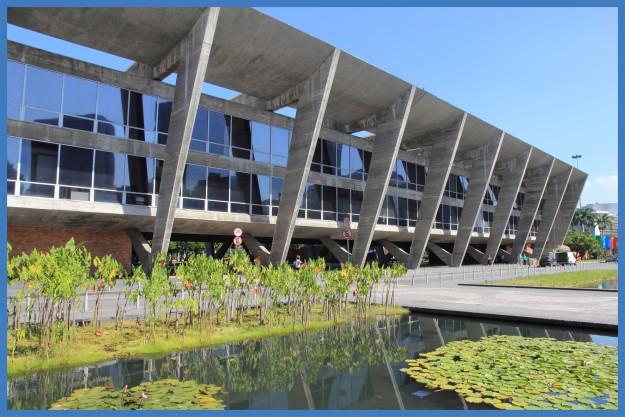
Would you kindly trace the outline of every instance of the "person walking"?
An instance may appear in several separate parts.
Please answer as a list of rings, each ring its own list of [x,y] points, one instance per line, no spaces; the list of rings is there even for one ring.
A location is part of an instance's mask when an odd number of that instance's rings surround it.
[[[302,267],[303,262],[301,260],[300,255],[296,255],[296,258],[293,263],[293,267],[297,270],[300,270]]]
[[[491,256],[489,254],[488,256],[488,260],[487,258],[488,265],[492,266],[493,264],[493,260]]]

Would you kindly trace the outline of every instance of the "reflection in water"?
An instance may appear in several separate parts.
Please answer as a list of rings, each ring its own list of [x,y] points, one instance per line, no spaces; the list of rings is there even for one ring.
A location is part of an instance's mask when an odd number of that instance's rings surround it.
[[[459,395],[449,391],[432,392],[399,371],[405,364],[403,360],[437,348],[453,340],[467,339],[474,340],[490,335],[519,335],[529,337],[551,337],[559,340],[594,341],[616,345],[616,337],[609,335],[598,336],[577,330],[481,321],[440,316],[407,315],[399,318],[369,322],[363,325],[341,325],[326,329],[276,338],[245,342],[172,354],[158,359],[119,360],[73,370],[44,372],[9,381],[9,407],[13,409],[41,409],[78,388],[98,386],[112,382],[115,387],[135,386],[142,382],[167,378],[192,379],[202,384],[213,384],[224,388],[228,393],[224,401],[228,409],[449,409],[484,408],[488,406],[467,405]]]

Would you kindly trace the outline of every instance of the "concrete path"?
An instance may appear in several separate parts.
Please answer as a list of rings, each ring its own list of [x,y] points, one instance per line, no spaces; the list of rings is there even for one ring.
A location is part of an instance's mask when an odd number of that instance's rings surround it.
[[[538,322],[569,326],[578,326],[611,330],[617,330],[618,323],[617,308],[618,292],[568,290],[509,288],[493,288],[452,285],[445,287],[414,287],[401,285],[396,288],[395,303],[415,311],[442,314],[482,317],[528,322]]]

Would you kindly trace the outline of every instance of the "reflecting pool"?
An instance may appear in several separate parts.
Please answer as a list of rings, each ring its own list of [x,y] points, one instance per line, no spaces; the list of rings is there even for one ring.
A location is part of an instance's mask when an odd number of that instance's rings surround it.
[[[399,371],[406,366],[405,360],[436,349],[451,341],[465,339],[473,340],[492,335],[518,335],[528,337],[543,337],[611,345],[617,345],[616,334],[567,328],[442,316],[411,314],[390,319],[382,319],[361,324],[340,325],[317,331],[174,353],[159,358],[118,360],[74,369],[38,373],[8,380],[8,406],[12,409],[47,409],[56,401],[71,394],[75,389],[110,385],[121,390],[126,384],[130,389],[144,382],[168,379],[193,380],[200,384],[210,384],[221,388],[224,393],[220,399],[227,409],[490,409],[486,404],[467,404],[462,397],[451,391],[432,391]]]

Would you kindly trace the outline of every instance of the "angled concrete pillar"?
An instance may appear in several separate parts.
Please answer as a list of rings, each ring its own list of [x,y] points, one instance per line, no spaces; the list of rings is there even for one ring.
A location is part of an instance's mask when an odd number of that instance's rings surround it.
[[[349,261],[350,255],[348,251],[331,238],[327,238],[320,239],[322,243],[332,254],[340,263],[345,263]]]
[[[487,255],[471,245],[468,245],[466,253],[470,256],[476,261],[482,264],[487,264],[488,260]],[[491,259],[495,259],[493,256]]]
[[[218,259],[222,259],[225,255],[231,246],[231,241],[224,241],[221,246],[219,250],[215,253],[214,258]]]
[[[580,197],[587,178],[587,174],[583,174],[583,177],[574,181],[570,179],[563,198],[554,224],[550,234],[546,248],[547,251],[556,249],[559,246],[563,244],[565,238],[573,217]]]
[[[265,265],[269,264],[270,260],[270,252],[253,236],[249,234],[245,234],[243,238],[243,242],[246,247],[254,258],[260,258],[261,264]]]
[[[512,259],[518,259],[520,254],[524,251],[530,232],[536,216],[555,162],[555,158],[551,158],[550,162],[545,165],[537,167],[527,171],[525,180],[526,188],[525,196],[519,220],[511,254]]]
[[[534,246],[532,257],[537,260],[541,259],[545,250],[550,235],[558,213],[573,170],[571,166],[563,173],[549,179],[545,193],[545,203],[543,208],[541,220]]]
[[[489,237],[487,244],[485,255],[495,259],[511,214],[526,171],[527,166],[532,153],[533,148],[530,147],[527,151],[515,158],[505,162],[505,173],[495,209]]]
[[[467,112],[462,117],[438,135],[437,141],[429,151],[428,173],[426,178],[410,250],[407,266],[411,268],[418,268],[427,244],[451,169],[467,118]]]
[[[386,114],[386,118],[376,125],[376,134],[373,151],[363,197],[359,219],[358,232],[355,240],[352,261],[356,265],[364,265],[378,219],[386,194],[404,132],[415,94],[417,88],[413,86],[394,103]]]
[[[271,263],[278,264],[285,261],[301,202],[302,196],[306,186],[314,152],[322,126],[327,105],[340,55],[340,51],[336,48],[316,72],[299,87],[297,109],[281,197],[273,238],[271,252]]]
[[[462,209],[462,213],[459,224],[452,255],[452,266],[456,267],[461,265],[467,250],[474,227],[478,215],[481,215],[483,200],[493,172],[505,134],[502,132],[496,139],[483,146],[475,153],[473,163],[470,172],[469,185]]]
[[[383,245],[384,248],[400,263],[404,264],[407,262],[409,255],[408,253],[394,243],[386,239],[383,239],[378,242]]]
[[[132,228],[128,230],[128,234],[131,240],[132,245],[144,271],[149,272],[151,269],[151,248],[149,244],[141,232],[136,229]]]
[[[433,242],[429,241],[427,244],[427,248],[433,253],[442,261],[448,266],[452,266],[452,254],[437,244]]]
[[[166,150],[166,156],[164,160],[153,237],[153,254],[159,252],[167,252],[183,175],[187,159],[191,135],[194,124],[212,45],[219,12],[219,8],[210,8],[203,13],[193,27],[183,42],[185,52],[180,54],[177,66],[178,70],[169,128]]]

